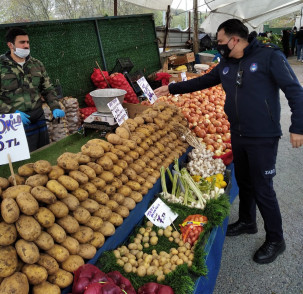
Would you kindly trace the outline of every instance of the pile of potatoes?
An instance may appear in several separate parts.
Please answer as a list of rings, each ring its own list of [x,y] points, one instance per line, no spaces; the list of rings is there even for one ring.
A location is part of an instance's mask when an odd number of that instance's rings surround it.
[[[177,268],[177,266],[186,263],[190,267],[192,266],[192,262],[194,258],[194,246],[192,246],[188,243],[184,243],[179,232],[177,231],[173,231],[173,227],[169,226],[164,230],[160,228],[157,232],[153,229],[153,225],[149,220],[145,227],[141,227],[133,242],[128,244],[128,246],[123,245],[115,250],[113,252],[116,258],[116,263],[122,267],[126,273],[135,273],[142,278],[146,275],[156,275],[158,283],[165,280],[165,276]],[[170,242],[178,244],[178,248],[171,248],[169,252],[162,251],[158,252],[154,248],[151,255],[144,252],[144,248],[156,245],[158,242],[158,238],[163,236],[168,238]]]
[[[159,170],[162,165],[166,167],[187,150],[188,144],[178,139],[170,122],[187,123],[174,107],[158,105],[149,108],[134,119],[128,119],[124,125],[116,129],[115,133],[108,134],[107,141],[99,139],[92,139],[82,146],[79,153],[65,152],[57,158],[57,165],[53,166],[46,160],[41,160],[21,166],[15,176],[17,185],[13,187],[13,179],[0,178],[1,211],[0,228],[0,293],[28,293],[30,288],[35,294],[60,293],[60,289],[69,286],[73,280],[73,272],[87,260],[93,258],[98,248],[102,247],[107,237],[115,234],[115,227],[120,226],[129,213],[155,183],[160,176]]]

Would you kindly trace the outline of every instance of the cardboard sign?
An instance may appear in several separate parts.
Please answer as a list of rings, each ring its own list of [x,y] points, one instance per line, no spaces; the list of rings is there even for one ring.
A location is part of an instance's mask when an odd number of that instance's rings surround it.
[[[145,213],[145,216],[155,225],[162,228],[165,228],[171,224],[178,216],[178,214],[174,213],[159,197],[150,207]]]
[[[137,79],[137,83],[143,92],[150,102],[152,105],[157,99],[157,97],[152,89],[146,80],[145,77],[143,77],[138,80]]]
[[[0,166],[9,163],[8,156],[10,154],[11,161],[14,162],[29,159],[30,155],[27,140],[21,118],[20,114],[15,113],[13,114],[0,114]]]
[[[186,72],[182,72],[181,75],[182,82],[183,81],[187,81],[187,77]]]
[[[113,115],[119,126],[123,124],[126,119],[127,121],[128,117],[128,116],[125,110],[122,106],[118,98],[115,98],[107,104]]]

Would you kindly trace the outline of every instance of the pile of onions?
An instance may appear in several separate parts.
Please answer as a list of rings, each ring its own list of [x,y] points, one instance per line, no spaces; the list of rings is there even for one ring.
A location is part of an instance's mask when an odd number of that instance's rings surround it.
[[[175,105],[181,108],[181,111],[189,123],[189,127],[200,139],[207,147],[210,151],[214,152],[216,156],[220,156],[231,151],[230,136],[230,125],[227,119],[227,116],[224,111],[225,93],[221,85],[219,85],[214,87],[186,94],[172,96],[174,95],[163,96],[158,99]]]

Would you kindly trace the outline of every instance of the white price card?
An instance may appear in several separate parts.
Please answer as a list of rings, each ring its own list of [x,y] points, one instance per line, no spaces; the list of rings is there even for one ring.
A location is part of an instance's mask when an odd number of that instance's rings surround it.
[[[148,83],[144,76],[138,80],[137,79],[137,83],[150,102],[152,104],[154,104],[157,99],[157,97],[152,89]]]
[[[117,122],[119,126],[123,124],[126,119],[127,121],[128,117],[128,116],[125,110],[121,104],[118,98],[115,98],[107,104]]]
[[[0,165],[3,165],[9,163],[8,154],[13,162],[24,160],[30,158],[30,154],[27,140],[20,114],[14,113],[12,114],[0,114]]]
[[[155,225],[159,227],[165,228],[171,224],[178,216],[178,214],[174,212],[159,198],[150,206],[150,208],[145,212],[145,216]]]
[[[187,77],[186,72],[181,72],[181,77],[182,81],[187,81]]]

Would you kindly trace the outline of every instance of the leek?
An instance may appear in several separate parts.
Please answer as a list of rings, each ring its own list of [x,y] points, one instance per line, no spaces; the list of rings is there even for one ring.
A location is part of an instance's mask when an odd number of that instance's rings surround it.
[[[176,196],[177,185],[178,179],[178,175],[179,174],[175,173],[173,178],[172,187],[172,194]]]
[[[167,193],[167,189],[165,175],[165,169],[163,165],[160,169],[161,180],[162,190],[164,193]]]
[[[166,170],[170,179],[170,180],[173,185],[173,177],[171,172],[169,168],[167,166]]]

